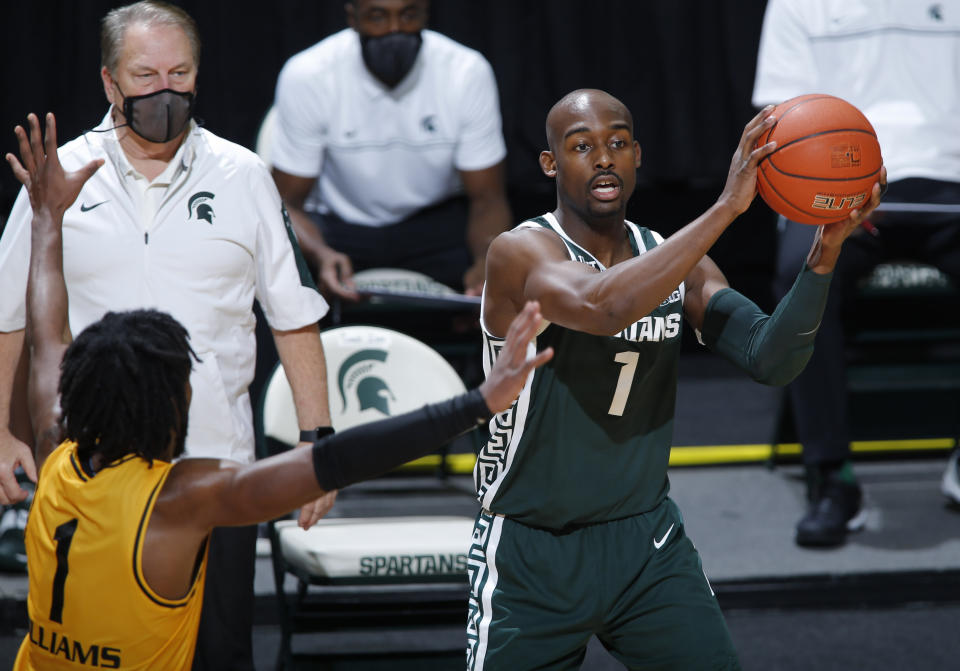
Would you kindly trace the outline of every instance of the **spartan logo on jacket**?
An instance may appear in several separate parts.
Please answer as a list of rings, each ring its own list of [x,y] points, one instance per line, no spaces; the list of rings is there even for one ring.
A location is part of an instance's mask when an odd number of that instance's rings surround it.
[[[346,412],[349,399],[355,396],[362,411],[373,407],[385,416],[391,416],[389,403],[396,400],[385,380],[374,373],[379,366],[387,360],[388,352],[381,349],[363,349],[349,356],[340,367],[338,375],[338,387],[342,404],[341,412]]]
[[[216,196],[210,192],[203,191],[193,194],[188,201],[188,219],[206,220],[211,226],[215,217],[214,211],[211,202]]]

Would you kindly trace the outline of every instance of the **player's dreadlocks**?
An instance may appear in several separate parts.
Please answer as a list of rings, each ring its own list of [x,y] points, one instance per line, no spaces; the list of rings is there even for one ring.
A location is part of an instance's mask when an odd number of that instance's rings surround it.
[[[105,465],[131,452],[149,461],[167,456],[171,439],[176,438],[175,457],[182,452],[186,433],[188,409],[187,383],[195,354],[189,344],[187,330],[168,314],[153,310],[136,310],[117,313],[111,312],[84,330],[68,348],[61,365],[60,392],[62,421],[66,438],[78,443],[78,455],[85,460],[99,453]]]

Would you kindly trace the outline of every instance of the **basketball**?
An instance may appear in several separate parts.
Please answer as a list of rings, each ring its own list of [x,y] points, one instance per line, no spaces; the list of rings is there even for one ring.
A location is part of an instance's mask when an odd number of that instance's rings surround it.
[[[840,98],[824,94],[808,94],[788,100],[778,105],[773,112],[777,122],[758,140],[757,147],[776,140],[777,148],[759,163],[757,186],[762,199],[777,213],[793,221],[815,225],[832,223],[845,219],[851,210],[860,208],[868,203],[873,185],[878,181],[882,162],[880,147],[874,129],[859,109]]]

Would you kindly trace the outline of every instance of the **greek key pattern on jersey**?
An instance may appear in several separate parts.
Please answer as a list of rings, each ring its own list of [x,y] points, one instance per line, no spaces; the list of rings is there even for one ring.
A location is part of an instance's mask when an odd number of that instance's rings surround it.
[[[518,403],[514,402],[508,410],[493,416],[490,425],[488,441],[479,451],[474,471],[475,485],[479,500],[483,501],[487,490],[499,477],[506,464],[514,428]],[[485,334],[489,366],[492,367],[504,345],[503,341],[496,340]]]
[[[487,634],[483,625],[483,603],[484,591],[488,586],[490,575],[487,552],[489,541],[496,517],[484,511],[480,513],[475,524],[472,541],[467,558],[467,570],[471,588],[468,606],[466,662],[468,671],[482,668],[482,660],[485,650],[481,650],[481,634]],[[492,588],[495,584],[495,582],[488,587]]]
[[[475,470],[475,483],[479,498],[482,500],[488,488],[497,480],[505,466],[513,433],[514,421],[516,414],[516,403],[509,410],[494,417],[492,421],[493,426],[489,439],[478,455]]]

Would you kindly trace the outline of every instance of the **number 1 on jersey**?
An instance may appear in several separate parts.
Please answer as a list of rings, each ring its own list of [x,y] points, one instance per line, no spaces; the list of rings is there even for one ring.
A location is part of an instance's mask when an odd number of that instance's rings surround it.
[[[62,624],[62,612],[63,608],[65,583],[69,569],[68,556],[72,539],[78,524],[78,519],[74,518],[60,525],[55,529],[54,538],[56,545],[57,568],[54,578],[50,614],[50,620]]]
[[[634,377],[639,358],[639,353],[627,351],[617,353],[613,360],[622,365],[613,397],[608,414],[622,417]]]

